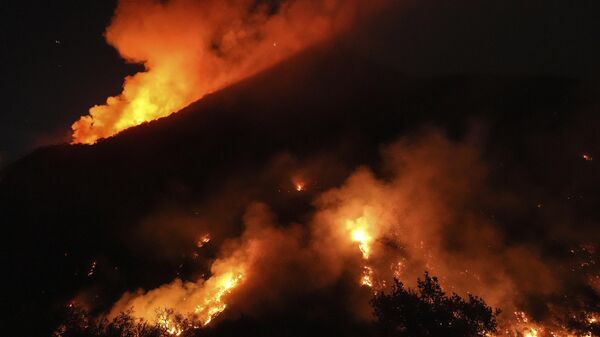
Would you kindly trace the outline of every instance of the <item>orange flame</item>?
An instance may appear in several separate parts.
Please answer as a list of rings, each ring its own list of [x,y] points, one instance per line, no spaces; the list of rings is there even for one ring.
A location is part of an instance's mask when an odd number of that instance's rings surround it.
[[[165,2],[155,0],[129,1],[120,0],[112,22],[105,32],[107,42],[116,48],[124,59],[130,62],[143,64],[146,70],[125,79],[122,93],[108,98],[104,105],[96,105],[89,110],[89,115],[83,116],[72,125],[73,135],[72,143],[93,144],[102,138],[107,138],[133,126],[168,116],[206,95],[258,72],[286,58],[309,45],[333,35],[347,24],[355,11],[356,1],[351,2],[338,0],[302,1],[289,0],[282,3],[276,14],[271,14],[266,5],[256,8],[254,0],[215,1],[174,0]]]
[[[245,264],[236,255],[229,258],[215,261],[211,268],[213,275],[205,281],[189,282],[185,283],[178,279],[170,283],[145,293],[139,292],[135,294],[125,294],[114,306],[109,316],[113,317],[121,312],[131,309],[132,316],[150,322],[154,322],[164,328],[169,334],[178,335],[186,328],[175,325],[166,315],[156,315],[162,310],[168,310],[172,309],[179,313],[191,315],[193,319],[203,326],[209,324],[213,319],[224,311],[227,306],[226,297],[238,286],[242,283],[245,272]]]
[[[210,294],[204,298],[202,302],[196,306],[194,312],[197,314],[202,325],[206,325],[210,323],[214,317],[218,315],[226,309],[227,305],[222,298],[231,292],[242,280],[242,274],[231,271],[219,276],[212,278],[207,282],[207,287],[210,287]],[[208,282],[212,282],[209,286]]]

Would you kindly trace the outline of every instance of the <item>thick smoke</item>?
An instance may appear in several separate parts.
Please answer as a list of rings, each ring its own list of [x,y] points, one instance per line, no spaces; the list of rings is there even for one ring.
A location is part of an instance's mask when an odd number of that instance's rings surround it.
[[[313,209],[303,223],[283,223],[277,219],[276,208],[261,202],[248,202],[242,218],[243,234],[223,242],[207,276],[189,281],[177,280],[152,290],[125,294],[112,309],[111,316],[131,308],[134,315],[154,322],[162,309],[172,309],[184,315],[190,315],[205,324],[220,315],[260,315],[270,310],[284,309],[295,296],[302,296],[349,280],[354,285],[348,296],[357,319],[371,319],[369,299],[372,292],[385,289],[395,277],[410,285],[427,270],[438,277],[447,290],[463,295],[470,293],[481,296],[491,305],[504,311],[500,318],[503,329],[523,334],[544,331],[561,333],[560,320],[561,310],[552,308],[556,317],[542,316],[539,323],[532,323],[530,311],[540,299],[548,299],[553,294],[565,291],[565,279],[551,259],[542,258],[540,247],[533,244],[511,242],[489,213],[503,196],[496,195],[489,184],[489,170],[481,155],[475,134],[459,142],[448,140],[440,131],[428,131],[418,136],[406,138],[382,148],[382,164],[376,168],[357,167],[339,187],[313,194]],[[324,167],[319,170],[302,170],[304,179],[318,180],[319,174],[327,174]],[[265,172],[272,174],[278,170],[290,173],[278,157]],[[212,228],[223,233],[223,227],[213,223]],[[190,235],[188,243],[193,244],[197,238]],[[288,177],[293,182],[299,180],[298,175]],[[225,194],[222,198],[232,200],[232,194]],[[202,231],[212,229],[202,223]],[[167,222],[162,222],[166,228],[174,228]],[[235,236],[235,229],[228,232]],[[315,188],[308,183],[307,189]]]
[[[92,107],[88,115],[73,124],[73,142],[91,144],[102,138],[109,137],[129,127],[172,114],[207,94],[254,74],[316,42],[321,41],[345,29],[359,12],[364,13],[366,8],[375,8],[373,4],[367,5],[356,0],[348,1],[334,0],[265,2],[253,0],[202,1],[184,0],[161,1],[155,0],[131,1],[121,0],[112,22],[106,31],[106,39],[129,62],[143,64],[146,70],[126,78],[121,94],[108,98],[106,104]]]

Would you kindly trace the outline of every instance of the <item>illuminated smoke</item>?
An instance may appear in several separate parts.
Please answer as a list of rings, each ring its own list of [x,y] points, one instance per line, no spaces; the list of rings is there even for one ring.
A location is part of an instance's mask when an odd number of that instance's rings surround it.
[[[280,254],[283,249],[290,253],[290,258],[294,259],[301,255],[299,245],[300,240],[295,229],[279,229],[274,226],[267,208],[261,204],[256,204],[248,208],[245,217],[246,230],[240,238],[224,243],[220,257],[213,262],[210,277],[193,282],[187,282],[177,279],[170,283],[149,291],[141,290],[135,293],[126,293],[113,307],[108,317],[113,317],[122,312],[131,310],[131,316],[159,324],[168,329],[173,323],[164,319],[160,314],[166,310],[172,310],[177,314],[190,318],[190,322],[197,322],[201,326],[208,324],[228,307],[229,298],[237,292],[239,287],[244,287],[253,292],[260,288],[283,287],[283,281],[264,268],[265,262],[271,260],[270,268],[289,264],[290,260]],[[261,291],[264,297],[265,292]]]
[[[127,128],[170,115],[208,94],[260,71],[314,43],[325,39],[342,30],[352,21],[361,1],[331,0],[305,1],[301,0],[282,1],[275,7],[253,0],[213,0],[209,1],[179,0],[164,1],[154,0],[126,1],[120,0],[112,22],[105,32],[107,42],[116,48],[122,57],[129,62],[143,64],[146,70],[126,78],[121,94],[108,98],[105,104],[92,107],[87,114],[73,124],[73,143],[93,144],[99,139],[109,137]]]
[[[176,313],[192,317],[193,321],[205,325],[209,323],[227,307],[226,297],[238,286],[243,282],[246,274],[250,247],[240,247],[221,258],[216,260],[211,267],[212,276],[205,280],[201,279],[195,282],[185,282],[179,279],[155,289],[145,292],[141,290],[135,293],[127,293],[116,303],[109,316],[113,317],[124,311],[131,310],[131,314],[135,317],[160,324],[169,329],[170,322],[159,314],[166,310],[174,310]]]
[[[470,293],[483,297],[489,305],[504,310],[499,319],[499,335],[522,336],[568,336],[558,316],[535,321],[529,311],[529,298],[544,298],[564,290],[558,272],[550,262],[545,262],[536,246],[510,242],[501,231],[480,209],[496,201],[487,186],[488,170],[481,157],[477,142],[469,138],[461,142],[450,141],[438,132],[430,132],[418,137],[405,139],[386,147],[383,153],[384,170],[379,174],[366,167],[357,168],[342,185],[317,195],[314,201],[315,211],[307,223],[290,225],[278,223],[266,204],[256,203],[248,207],[243,218],[245,229],[241,237],[224,242],[218,258],[212,264],[210,277],[192,282],[177,280],[150,291],[124,295],[114,307],[111,316],[132,307],[134,316],[161,323],[156,312],[170,308],[184,315],[193,315],[203,326],[225,311],[258,315],[264,303],[285,306],[286,294],[307,292],[328,287],[350,275],[356,289],[347,296],[355,298],[357,318],[369,319],[370,306],[364,290],[369,289],[368,293],[386,289],[395,276],[410,286],[426,270],[438,276],[445,290],[463,295]],[[597,314],[590,312],[583,317],[591,324],[597,320]],[[596,251],[593,246],[581,246],[582,253],[589,255]],[[190,243],[197,244],[198,236],[189,237]],[[585,260],[578,265],[588,268],[590,264]],[[297,178],[290,177],[294,185]]]

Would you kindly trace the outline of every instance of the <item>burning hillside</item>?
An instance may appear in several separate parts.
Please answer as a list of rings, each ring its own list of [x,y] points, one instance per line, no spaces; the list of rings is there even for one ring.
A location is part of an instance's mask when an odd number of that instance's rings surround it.
[[[503,310],[497,331],[483,331],[486,336],[589,336],[596,328],[597,309],[583,305],[588,299],[566,288],[563,263],[576,263],[586,267],[568,275],[569,281],[591,290],[598,275],[596,245],[574,247],[567,259],[543,257],[538,244],[510,242],[481,209],[491,210],[501,197],[489,191],[486,183],[488,170],[473,137],[458,143],[449,141],[436,130],[413,139],[402,140],[383,149],[383,165],[387,173],[380,179],[370,168],[358,168],[341,186],[314,194],[314,212],[304,224],[281,224],[266,203],[250,204],[242,217],[245,229],[242,236],[225,241],[206,278],[187,281],[178,278],[155,289],[141,290],[123,295],[111,309],[108,317],[117,317],[120,313],[129,312],[132,317],[163,326],[168,333],[177,335],[186,330],[200,329],[228,310],[246,315],[260,315],[265,301],[278,310],[285,310],[290,292],[304,294],[331,287],[347,277],[354,282],[345,295],[353,302],[351,310],[358,320],[370,320],[369,294],[387,291],[395,279],[412,283],[426,270],[439,276],[442,287],[462,295],[475,294],[481,296],[492,306]],[[564,293],[580,304],[572,309],[561,308],[563,299],[554,295]],[[163,317],[165,310],[189,319],[188,323],[176,323]],[[539,300],[547,307],[536,320],[530,312]],[[571,320],[578,315],[585,317],[584,326],[574,331]]]
[[[206,95],[258,72],[315,43],[332,36],[347,27],[359,10],[364,10],[367,6],[359,1],[306,1],[258,2],[251,0],[213,1],[177,0],[165,2],[147,0],[143,1],[120,1],[111,25],[106,30],[106,40],[116,48],[127,61],[144,64],[145,71],[126,78],[121,95],[107,98],[106,104],[92,107],[88,114],[73,124],[73,143],[93,144],[99,139],[109,137],[127,128],[170,115]]]
[[[73,125],[73,143],[43,148],[4,170],[0,176],[0,210],[9,225],[9,301],[15,309],[9,318],[19,330],[14,335],[99,336],[335,336],[438,336],[442,330],[450,336],[580,337],[600,334],[599,220],[600,180],[595,157],[600,150],[597,130],[598,88],[594,83],[561,79],[472,77],[410,78],[397,72],[395,67],[366,52],[355,22],[367,13],[369,25],[378,22],[375,10],[387,0],[368,5],[360,1],[191,1],[122,1],[105,36],[127,61],[144,64],[146,70],[125,79],[122,93],[95,107]]]

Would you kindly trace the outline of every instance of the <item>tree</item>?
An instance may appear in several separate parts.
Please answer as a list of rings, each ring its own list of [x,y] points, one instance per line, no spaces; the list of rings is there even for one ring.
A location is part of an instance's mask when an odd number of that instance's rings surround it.
[[[417,291],[405,288],[401,281],[395,280],[391,293],[387,294],[383,292],[376,294],[372,301],[375,315],[378,320],[378,324],[385,336],[412,337],[436,337],[440,336],[457,337],[469,337],[484,336],[488,333],[496,332],[496,316],[500,313],[499,309],[494,310],[490,307],[480,298],[469,294],[467,301],[456,294],[448,296],[444,293],[436,277],[431,277],[426,271],[424,280],[418,280],[418,287]]]

